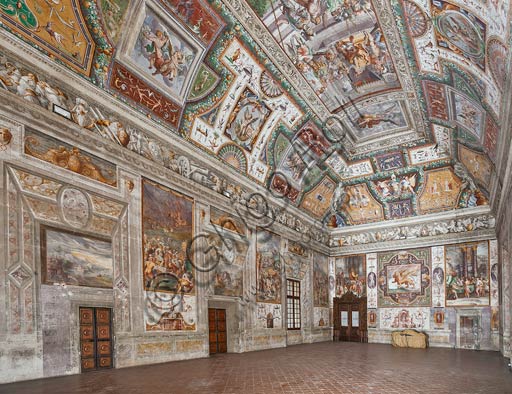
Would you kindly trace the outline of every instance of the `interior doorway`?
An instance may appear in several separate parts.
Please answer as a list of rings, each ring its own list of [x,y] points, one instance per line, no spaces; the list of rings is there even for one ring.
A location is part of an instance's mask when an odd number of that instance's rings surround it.
[[[98,307],[79,307],[80,321],[80,346],[81,372],[86,372],[95,370],[113,368],[112,324],[112,311],[110,308]]]
[[[349,291],[340,298],[334,298],[334,340],[357,342],[367,342],[367,312],[366,308],[367,304],[366,297],[359,298]]]
[[[210,354],[223,353],[227,353],[227,340],[226,317],[226,310],[224,309],[209,308],[208,312],[209,322],[209,344]]]

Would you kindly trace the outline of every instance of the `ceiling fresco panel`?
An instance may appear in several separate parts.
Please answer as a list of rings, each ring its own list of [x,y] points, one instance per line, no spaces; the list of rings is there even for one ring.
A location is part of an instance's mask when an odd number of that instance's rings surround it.
[[[267,0],[263,1],[249,0],[249,2],[270,32],[329,110],[334,112],[345,103],[348,96],[353,99],[377,92],[400,87],[392,59],[372,4],[370,0],[350,1],[325,1]]]
[[[80,6],[80,2],[75,0],[65,0],[53,2],[38,0],[1,0],[0,5],[0,20],[15,32],[34,45],[42,47],[50,54],[56,57],[71,68],[81,74],[88,76],[90,72],[96,45],[86,25],[85,19]]]

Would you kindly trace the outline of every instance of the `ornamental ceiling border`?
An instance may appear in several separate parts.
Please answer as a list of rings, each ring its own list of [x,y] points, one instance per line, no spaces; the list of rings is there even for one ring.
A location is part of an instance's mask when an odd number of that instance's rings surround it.
[[[331,115],[327,108],[304,78],[300,74],[291,60],[277,43],[272,35],[252,8],[243,0],[221,0],[228,8],[239,22],[260,46],[274,64],[283,74],[304,99],[306,103],[323,122],[331,116],[342,121],[348,117],[344,114]],[[390,52],[394,53],[393,60],[401,86],[401,91],[389,92],[367,97],[366,101],[379,97],[385,97],[390,94],[408,102],[412,121],[412,130],[408,133],[404,131],[400,137],[401,143],[424,139],[426,130],[426,121],[419,103],[420,99],[415,88],[415,83],[408,65],[401,39],[395,22],[396,20],[390,5],[386,0],[372,0],[377,17],[384,33]],[[378,149],[382,149],[396,144],[397,140],[393,135],[389,140],[382,137],[376,141],[369,141],[365,144],[346,139],[350,144],[346,148],[349,160],[356,155],[365,153]]]
[[[211,159],[205,152],[185,141],[174,139],[172,145],[167,142],[170,136],[178,134],[161,125],[147,122],[147,118],[99,87],[88,84],[88,90],[78,91],[76,87],[83,86],[84,80],[62,65],[58,64],[26,43],[21,42],[7,32],[0,29],[0,39],[2,51],[35,73],[45,73],[45,79],[54,80],[58,74],[59,87],[69,94],[86,99],[88,103],[102,107],[103,115],[108,115],[123,123],[127,129],[133,128],[137,131],[146,133],[159,144],[163,144],[179,155],[198,158],[190,161],[231,182],[240,185],[242,193],[249,195],[254,191],[270,198],[269,211],[274,216],[273,222],[288,229],[296,236],[308,233],[308,238],[321,245],[327,244],[328,234],[321,222],[303,214],[297,207],[281,202],[276,202],[269,191],[262,186],[253,183],[242,177],[226,164],[218,163],[214,166],[210,163]],[[41,127],[51,117],[54,124],[61,124],[59,131],[68,130],[67,136],[73,135],[76,141],[82,142],[85,138],[91,145],[112,153],[117,152],[120,161],[136,163],[146,170],[150,169],[155,176],[180,184],[184,182],[199,195],[210,197],[209,201],[215,201],[219,204],[226,204],[226,198],[234,204],[241,201],[233,201],[238,197],[232,194],[229,197],[170,169],[155,161],[122,146],[88,132],[72,121],[58,115],[53,114],[45,108],[29,103],[21,98],[7,93],[0,97],[2,112],[11,114],[14,120],[21,116],[26,119],[26,123],[34,123]],[[23,113],[22,107],[30,114],[29,120]]]

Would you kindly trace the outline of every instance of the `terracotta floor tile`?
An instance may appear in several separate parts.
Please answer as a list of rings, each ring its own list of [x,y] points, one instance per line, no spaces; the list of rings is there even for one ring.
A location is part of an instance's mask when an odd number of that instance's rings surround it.
[[[505,361],[498,352],[473,351],[431,348],[426,350],[416,349],[396,349],[388,345],[329,342],[240,354],[223,354],[209,358],[97,372],[86,374],[0,385],[0,394],[86,394],[90,393],[99,394],[255,394],[283,393],[304,394],[400,394],[423,393],[441,394],[445,393],[470,394],[512,394],[512,373],[508,371]]]

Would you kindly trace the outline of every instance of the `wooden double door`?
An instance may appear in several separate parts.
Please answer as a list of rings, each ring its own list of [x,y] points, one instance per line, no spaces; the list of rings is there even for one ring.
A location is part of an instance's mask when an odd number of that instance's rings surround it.
[[[80,319],[80,343],[81,365],[81,371],[84,372],[112,368],[113,364],[112,327],[112,312],[111,308],[79,307]]]
[[[227,353],[227,341],[226,318],[226,309],[219,309],[209,308],[208,312],[209,322],[209,344],[210,354],[223,353]]]
[[[334,340],[357,342],[367,342],[367,301],[366,297],[357,297],[349,292],[339,298],[334,298]]]

